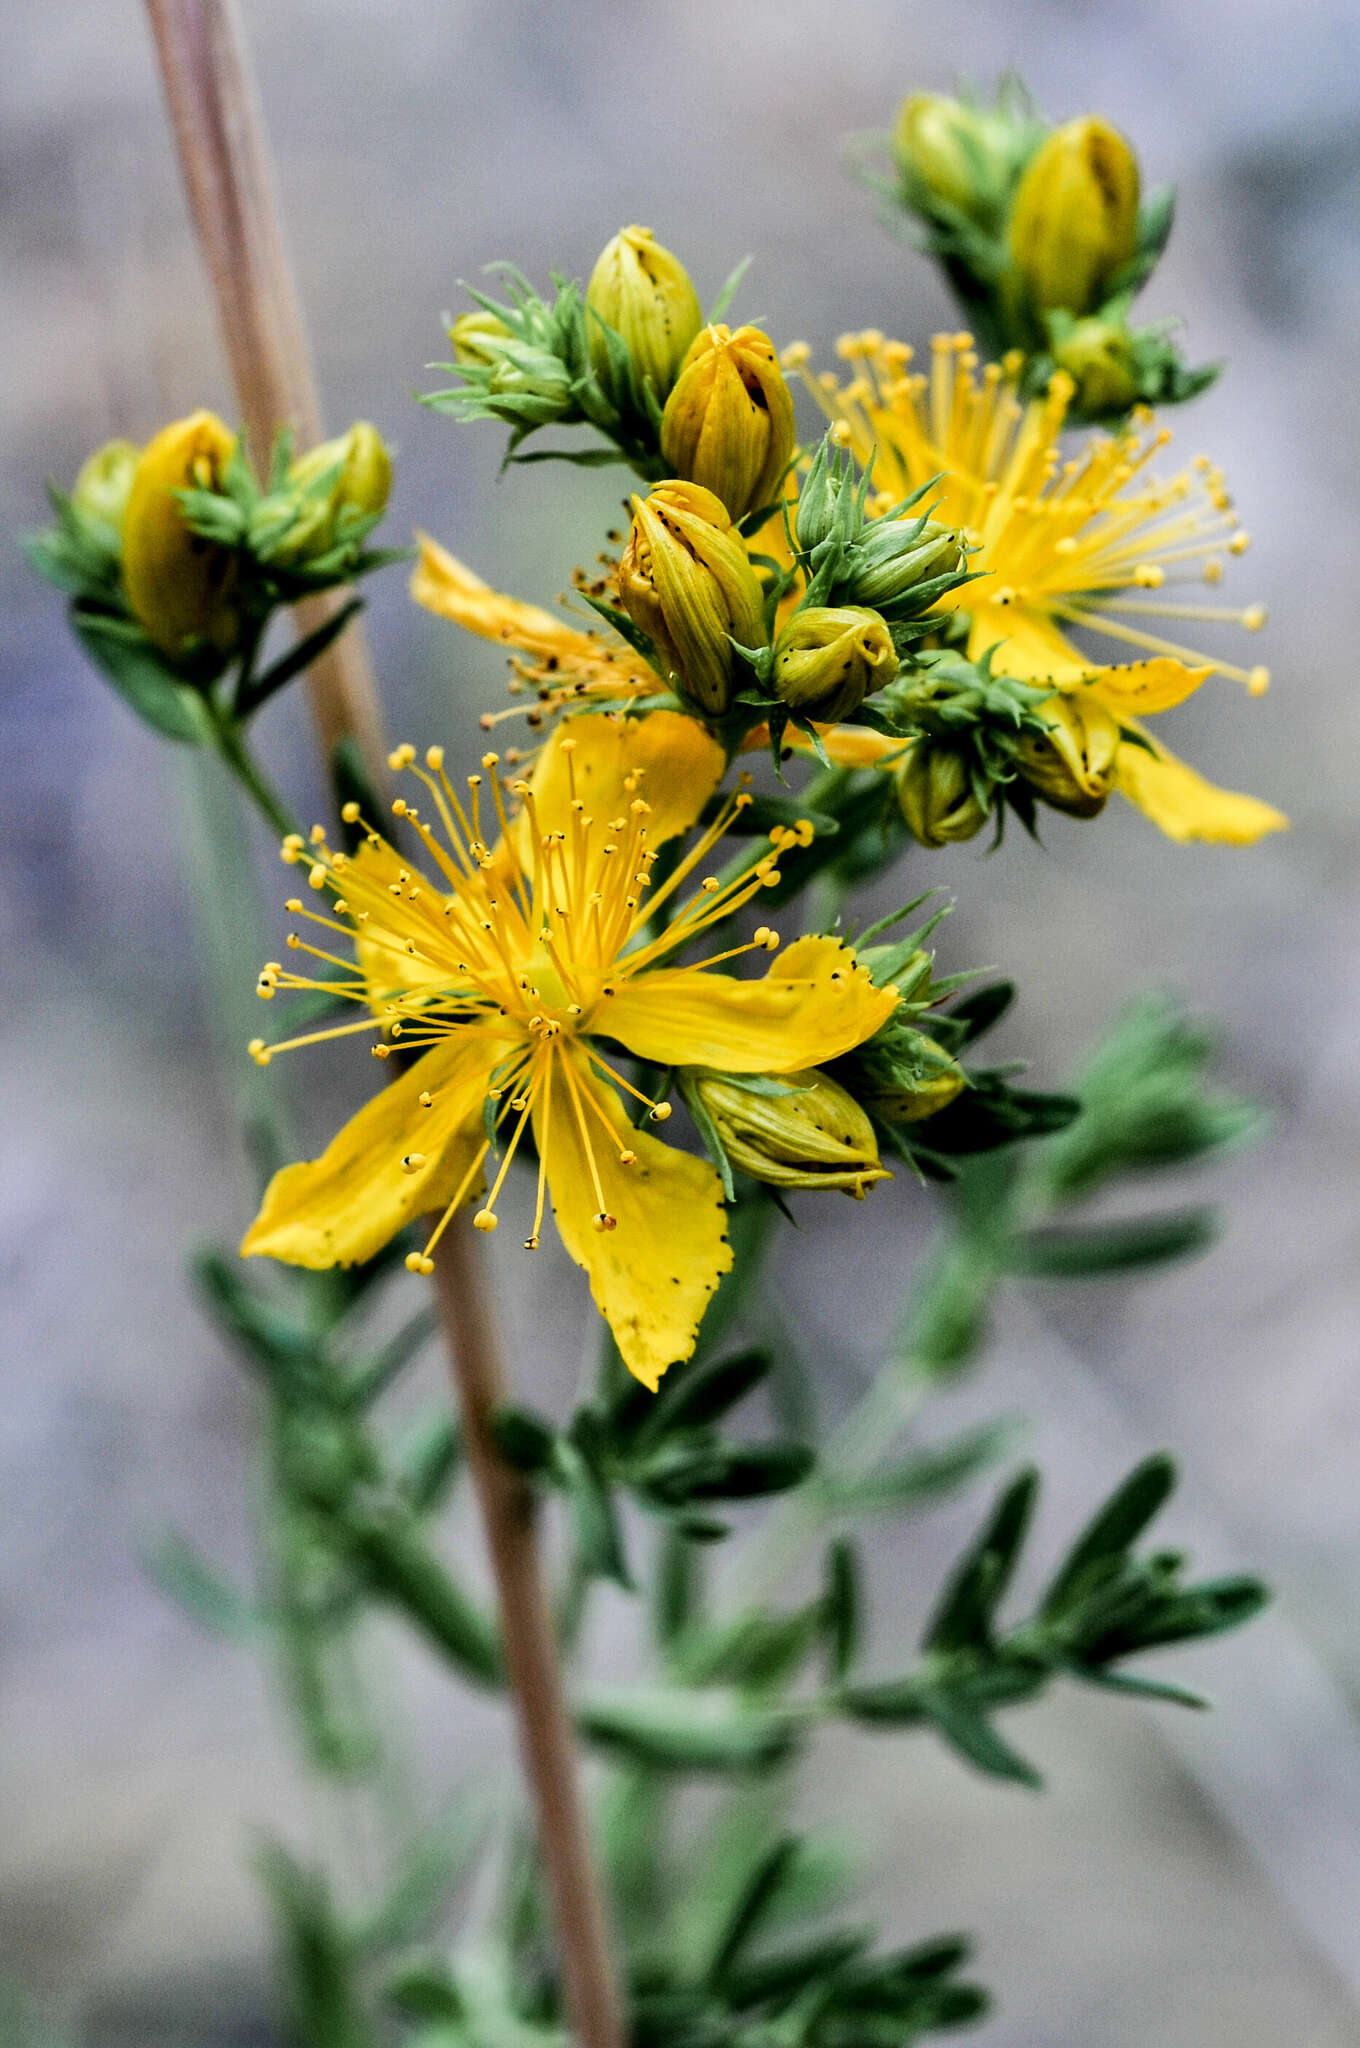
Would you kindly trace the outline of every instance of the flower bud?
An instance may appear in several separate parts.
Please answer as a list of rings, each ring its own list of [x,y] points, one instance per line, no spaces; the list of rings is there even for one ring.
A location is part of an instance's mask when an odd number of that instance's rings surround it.
[[[1098,117],[1084,116],[1052,131],[1030,160],[1015,191],[1008,232],[1011,255],[1034,306],[1041,311],[1064,309],[1083,315],[1102,303],[1117,272],[1133,258],[1138,244],[1139,166],[1130,145],[1116,129]]]
[[[1076,408],[1084,414],[1095,416],[1127,410],[1139,396],[1139,377],[1132,336],[1125,325],[1097,317],[1086,317],[1072,322],[1061,334],[1054,332],[1051,349],[1057,366],[1074,380]]]
[[[909,204],[928,207],[932,201],[964,214],[981,224],[993,221],[1009,174],[1014,146],[1012,125],[1003,115],[978,108],[946,95],[914,93],[901,103],[893,127],[893,147]]]
[[[677,679],[678,688],[706,715],[720,715],[730,702],[735,660],[733,640],[748,648],[766,644],[763,594],[745,545],[723,504],[712,492],[688,481],[668,481],[655,486],[646,499],[633,498],[633,526],[619,566],[619,599],[633,622],[648,634]]]
[[[133,481],[141,451],[130,441],[115,438],[90,454],[80,469],[71,493],[71,501],[76,511],[84,517],[102,524],[121,537]]]
[[[866,696],[894,681],[899,665],[889,629],[878,613],[860,607],[810,607],[794,613],[775,644],[773,682],[778,697],[799,717],[833,724],[850,717]]]
[[[846,556],[844,581],[855,602],[878,607],[901,604],[920,585],[941,575],[953,575],[964,567],[966,558],[958,532],[931,519],[883,518],[868,522]]]
[[[489,366],[497,360],[494,342],[511,338],[509,329],[497,315],[479,307],[461,314],[450,325],[447,331],[454,351],[455,360],[460,366],[472,363]]]
[[[586,292],[588,346],[595,371],[607,380],[609,363],[607,343],[594,314],[618,333],[627,347],[637,380],[649,379],[659,403],[666,400],[686,353],[702,325],[702,309],[691,280],[679,259],[655,241],[649,229],[635,225],[623,229],[608,243],[595,264]]]
[[[347,433],[316,446],[289,467],[286,489],[299,494],[298,515],[273,553],[276,561],[286,564],[304,563],[328,553],[345,534],[344,527],[355,520],[372,518],[382,513],[391,488],[392,470],[390,455],[377,429],[365,422],[356,422]],[[336,472],[328,491],[321,495],[302,496],[331,472]]]
[[[899,805],[908,828],[919,843],[932,848],[973,838],[984,827],[990,814],[990,803],[980,795],[971,758],[958,748],[923,738],[910,743],[895,769],[895,785]]]
[[[123,576],[130,608],[155,644],[173,661],[192,653],[190,642],[204,642],[220,656],[227,656],[237,644],[241,622],[234,597],[236,563],[231,551],[189,529],[175,490],[216,487],[237,439],[214,413],[200,411],[161,430],[142,452],[133,478],[124,521]]]
[[[952,1102],[966,1084],[966,1076],[952,1056],[929,1035],[912,1030],[909,1054],[905,1046],[897,1046],[890,1077],[871,1074],[861,1096],[866,1106],[886,1122],[894,1124],[920,1122],[932,1116]]]
[[[663,413],[660,433],[662,456],[676,473],[716,493],[735,521],[772,502],[796,446],[793,400],[771,341],[761,330],[747,326],[733,332],[723,324],[704,327],[690,345]]]
[[[695,1071],[692,1085],[700,1103],[712,1121],[732,1166],[763,1182],[789,1189],[840,1189],[860,1200],[871,1183],[889,1176],[879,1162],[877,1145],[870,1119],[845,1089],[818,1069],[808,1069],[780,1076],[773,1085],[786,1092],[764,1093],[771,1083],[763,1080],[758,1091],[737,1078]]]
[[[1045,734],[1022,733],[1012,741],[1012,750],[1022,776],[1044,802],[1071,815],[1086,818],[1096,816],[1105,805],[1113,785],[1115,761],[1120,743],[1120,729],[1114,716],[1088,692],[1082,696],[1059,693],[1039,705],[1038,714],[1049,726]]]

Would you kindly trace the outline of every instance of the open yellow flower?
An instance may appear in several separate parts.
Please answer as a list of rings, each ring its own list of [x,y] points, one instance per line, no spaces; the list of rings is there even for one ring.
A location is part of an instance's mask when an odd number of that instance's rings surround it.
[[[531,690],[535,701],[526,711],[531,728],[564,708],[657,695],[667,688],[658,675],[633,649],[603,626],[576,627],[548,610],[497,592],[427,534],[417,533],[419,556],[410,587],[413,599],[428,610],[482,638],[502,644],[511,655],[514,674],[510,688],[517,697]],[[504,718],[519,715],[524,706],[481,717],[482,728],[488,731]]]
[[[1221,476],[1204,457],[1168,480],[1151,477],[1148,465],[1170,436],[1143,410],[1117,435],[1095,434],[1067,461],[1057,446],[1073,391],[1070,378],[1055,376],[1045,397],[1026,403],[1017,395],[1018,359],[980,369],[968,335],[935,337],[929,376],[911,371],[911,349],[871,332],[842,339],[839,352],[855,367],[851,380],[803,375],[840,439],[863,465],[874,459],[874,483],[884,506],[938,478],[938,518],[965,531],[973,553],[968,566],[987,578],[947,594],[938,608],[969,614],[968,654],[976,658],[995,646],[997,672],[1054,688],[1085,728],[1116,736],[1112,783],[1170,837],[1246,844],[1288,823],[1271,805],[1208,784],[1136,721],[1182,702],[1214,672],[1236,679],[1257,695],[1268,686],[1268,672],[1205,656],[1150,629],[1151,620],[1230,621],[1253,631],[1265,622],[1261,606],[1232,609],[1176,597],[1177,585],[1219,582],[1225,559],[1246,548]],[[1138,650],[1139,660],[1107,663],[1087,655],[1069,638],[1071,628],[1085,628]],[[808,353],[801,344],[784,359],[802,369]]]
[[[400,799],[394,807],[429,857],[422,874],[373,829],[353,856],[329,847],[320,829],[283,845],[332,914],[288,908],[353,945],[358,966],[291,933],[288,945],[343,971],[325,982],[271,962],[260,978],[260,994],[323,987],[362,1008],[357,1021],[283,1042],[292,1046],[350,1033],[381,1033],[375,1056],[420,1055],[348,1123],[320,1158],[277,1173],[241,1249],[316,1268],[366,1260],[419,1212],[438,1218],[411,1270],[429,1272],[433,1246],[458,1208],[490,1177],[475,1224],[491,1231],[512,1158],[531,1127],[540,1165],[527,1249],[537,1248],[548,1196],[567,1252],[584,1268],[629,1369],[647,1385],[692,1351],[702,1313],[730,1261],[719,1176],[706,1161],[662,1143],[626,1116],[623,1094],[645,1104],[649,1123],[665,1121],[670,1105],[643,1097],[601,1051],[606,1042],[650,1063],[700,1065],[734,1074],[785,1074],[834,1060],[873,1034],[897,1006],[896,990],[877,988],[846,946],[828,937],[799,938],[755,981],[711,971],[744,951],[777,949],[778,937],[762,925],[751,942],[692,965],[672,965],[676,952],[775,882],[783,831],[753,869],[726,885],[702,872],[706,858],[748,798],[738,792],[654,888],[650,876],[661,847],[692,826],[723,775],[723,752],[692,719],[661,711],[638,721],[598,715],[569,721],[543,750],[530,780],[511,785],[523,808],[511,819],[492,754],[459,794],[434,747],[420,766],[409,746],[391,758],[425,784],[434,822]],[[482,833],[485,795],[500,835],[494,850]],[[282,1046],[250,1048],[262,1063]]]

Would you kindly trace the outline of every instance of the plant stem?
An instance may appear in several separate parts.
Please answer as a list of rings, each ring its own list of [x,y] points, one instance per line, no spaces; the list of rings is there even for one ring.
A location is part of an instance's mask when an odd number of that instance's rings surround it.
[[[580,1798],[573,1741],[537,1542],[535,1500],[527,1480],[502,1459],[495,1442],[491,1418],[509,1390],[475,1245],[466,1227],[447,1230],[435,1250],[435,1288],[450,1337],[453,1378],[464,1422],[470,1468],[481,1500],[500,1611],[504,1653],[517,1716],[524,1764],[538,1812],[540,1840],[562,1948],[565,2001],[582,2048],[621,2048],[623,2035],[600,1895],[589,1853]]]
[[[260,114],[234,0],[145,0],[194,221],[214,288],[219,318],[249,444],[263,465],[280,425],[293,423],[304,447],[322,438],[320,407],[297,293],[284,246]],[[588,1848],[576,1781],[575,1760],[535,1536],[532,1497],[497,1452],[489,1421],[505,1379],[481,1265],[458,1229],[443,1238],[436,1285],[467,1430],[471,1463],[502,1605],[502,1629],[543,1853],[556,1903],[566,2005],[581,2048],[621,2048],[623,2030],[612,1981],[602,1898]],[[353,626],[309,668],[308,682],[319,743],[328,772],[339,740],[353,737],[377,786],[383,777],[381,719],[364,640]],[[228,763],[273,824],[290,825],[234,730]],[[330,614],[327,599],[297,607],[305,633]]]
[[[296,822],[261,770],[244,741],[239,728],[229,714],[212,706],[216,748],[220,759],[247,793],[262,816],[281,838],[297,829]]]

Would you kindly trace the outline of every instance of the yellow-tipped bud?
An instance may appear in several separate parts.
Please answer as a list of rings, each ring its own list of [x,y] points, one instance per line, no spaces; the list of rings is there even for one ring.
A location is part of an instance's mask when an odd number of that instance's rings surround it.
[[[757,328],[704,327],[690,345],[661,421],[661,454],[677,475],[704,486],[719,497],[735,521],[772,501],[795,450],[796,436],[792,396],[769,337]]]
[[[748,648],[765,644],[763,594],[743,540],[722,502],[709,490],[678,479],[657,484],[646,499],[635,498],[632,528],[619,567],[619,597],[629,616],[650,638],[676,678],[677,686],[704,714],[719,715],[731,699],[735,660],[733,640]]]
[[[1138,373],[1133,340],[1126,325],[1086,316],[1072,323],[1065,333],[1054,338],[1052,346],[1055,364],[1072,378],[1078,410],[1093,415],[1122,411],[1131,406],[1138,396]]]
[[[175,490],[216,486],[237,440],[217,415],[202,410],[163,429],[143,450],[133,478],[124,521],[123,574],[129,605],[151,639],[172,661],[182,659],[194,641],[204,642],[222,657],[230,653],[238,641],[241,620],[234,600],[235,562],[230,551],[189,530]]]
[[[946,1050],[925,1033],[914,1033],[914,1059],[910,1062],[899,1054],[892,1081],[876,1081],[864,1091],[864,1102],[885,1121],[893,1124],[918,1122],[929,1118],[952,1102],[967,1083],[963,1070]]]
[[[78,473],[71,495],[73,507],[85,517],[100,522],[121,537],[132,487],[141,452],[136,445],[125,439],[114,439],[103,445],[88,457]]]
[[[649,228],[633,225],[623,229],[609,241],[596,262],[586,292],[588,347],[596,372],[607,377],[609,366],[607,342],[593,313],[615,330],[626,344],[637,380],[649,379],[658,401],[663,403],[675,380],[683,359],[702,324],[702,309],[689,275],[676,256],[655,241]]]
[[[330,488],[321,496],[301,497],[298,516],[274,552],[275,561],[294,565],[325,554],[337,543],[346,514],[361,518],[382,514],[392,483],[392,458],[379,432],[367,422],[356,422],[346,433],[316,446],[290,465],[286,489],[302,494],[330,473],[335,472]]]
[[[491,366],[497,359],[497,350],[490,344],[511,338],[510,331],[500,317],[481,307],[460,314],[447,329],[457,364],[475,363]]]
[[[1008,230],[1010,252],[1033,306],[1041,311],[1064,309],[1080,315],[1095,309],[1107,295],[1113,277],[1136,254],[1140,172],[1131,146],[1113,126],[1098,117],[1085,116],[1062,125],[1045,139],[1027,165],[1015,193]]]
[[[886,686],[896,678],[899,664],[889,629],[879,614],[866,608],[848,607],[809,607],[794,613],[775,644],[773,682],[779,698],[799,716],[821,722],[838,722],[853,715],[865,696]]]
[[[1025,780],[1045,803],[1072,815],[1085,818],[1097,815],[1103,808],[1113,787],[1115,762],[1121,740],[1118,722],[1108,710],[1089,694],[1055,694],[1038,707],[1037,715],[1049,726],[1045,735],[1023,734],[1012,744],[1016,762]]]
[[[734,1077],[696,1073],[694,1091],[711,1120],[733,1167],[771,1185],[790,1189],[840,1190],[861,1199],[870,1184],[889,1175],[879,1162],[877,1145],[870,1119],[845,1089],[817,1068],[780,1076],[773,1084],[762,1080],[759,1092]],[[764,1093],[770,1086],[787,1092]]]
[[[985,826],[991,807],[978,791],[970,759],[956,747],[923,739],[911,742],[895,769],[895,787],[902,815],[915,840],[930,848],[971,839]]]
[[[979,221],[993,220],[1009,172],[1014,144],[1014,125],[1003,116],[944,95],[916,93],[902,101],[893,126],[893,148],[909,202],[918,205],[937,202]]]

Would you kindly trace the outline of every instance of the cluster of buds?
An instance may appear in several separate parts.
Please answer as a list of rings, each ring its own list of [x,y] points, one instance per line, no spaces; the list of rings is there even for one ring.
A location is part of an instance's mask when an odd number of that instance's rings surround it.
[[[1143,197],[1138,159],[1126,137],[1105,118],[1085,114],[1051,129],[1039,119],[1021,88],[1007,80],[994,107],[943,95],[912,94],[901,104],[891,137],[895,171],[894,200],[923,224],[927,248],[943,265],[971,324],[995,356],[1017,348],[1028,358],[1027,383],[1038,390],[1059,367],[1073,379],[1077,415],[1092,419],[1121,417],[1135,402],[1175,403],[1206,387],[1215,371],[1187,367],[1170,337],[1171,322],[1132,327],[1129,307],[1165,248],[1174,213],[1170,189]]]
[[[278,437],[267,487],[261,487],[236,434],[212,411],[201,410],[165,426],[143,448],[121,438],[96,450],[83,464],[69,497],[53,490],[56,525],[30,538],[27,549],[36,568],[69,594],[79,637],[99,667],[140,716],[159,730],[181,739],[201,738],[206,729],[190,701],[236,664],[248,710],[297,672],[297,662],[279,664],[279,684],[251,670],[269,618],[276,608],[350,581],[390,558],[362,545],[384,511],[392,477],[389,453],[376,430],[365,422],[294,460],[288,435]]]
[[[632,528],[618,568],[619,601],[635,626],[650,639],[664,674],[680,696],[704,717],[719,718],[728,710],[733,697],[739,650],[761,648],[767,640],[764,594],[744,541],[722,501],[711,491],[690,481],[674,480],[658,484],[646,498],[634,498]]]
[[[974,662],[948,649],[921,654],[915,672],[886,693],[885,716],[906,742],[890,764],[897,804],[909,832],[923,846],[934,848],[975,838],[1005,800],[1027,817],[1040,790],[1029,785],[1027,761],[1047,761],[1050,701],[1044,690],[992,672],[991,655]]]
[[[826,434],[815,452],[799,496],[794,528],[799,555],[809,576],[808,603],[842,603],[872,607],[896,629],[899,651],[908,636],[900,630],[917,623],[945,594],[966,579],[966,550],[959,532],[930,518],[928,511],[909,517],[930,486],[875,517],[869,516],[870,472],[856,478],[852,458]]]

